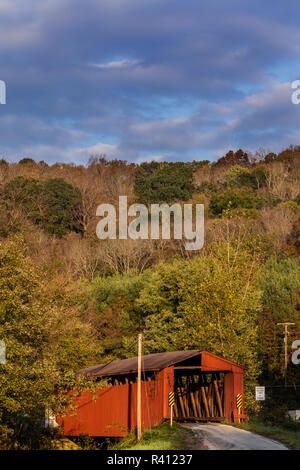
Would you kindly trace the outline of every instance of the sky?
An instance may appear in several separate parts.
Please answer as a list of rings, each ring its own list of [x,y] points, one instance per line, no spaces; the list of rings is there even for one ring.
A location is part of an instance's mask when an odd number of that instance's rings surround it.
[[[300,79],[300,2],[295,0],[132,0],[0,0],[0,80],[5,81],[7,89],[6,104],[0,104],[0,155],[12,162],[25,157],[48,162],[87,163],[90,156],[102,155],[137,163],[145,161],[168,161],[215,160],[231,149],[241,148],[252,153],[259,149],[277,152],[290,145],[300,145],[300,105],[293,104],[291,82]]]

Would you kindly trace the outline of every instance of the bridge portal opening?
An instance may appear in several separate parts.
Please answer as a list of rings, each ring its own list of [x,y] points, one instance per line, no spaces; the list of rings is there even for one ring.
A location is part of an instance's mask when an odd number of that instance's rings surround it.
[[[174,369],[174,390],[175,394],[174,417],[180,421],[192,420],[197,421],[219,421],[224,420],[224,373],[218,372],[185,371],[181,371]]]

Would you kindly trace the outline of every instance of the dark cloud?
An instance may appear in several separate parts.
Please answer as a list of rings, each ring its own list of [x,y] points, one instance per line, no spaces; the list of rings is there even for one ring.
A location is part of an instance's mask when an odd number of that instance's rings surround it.
[[[298,107],[291,104],[288,80],[300,78],[299,48],[300,38],[299,20],[300,4],[292,0],[283,3],[257,0],[242,2],[235,0],[215,0],[208,2],[193,0],[84,0],[2,0],[0,7],[0,78],[7,82],[7,105],[0,107],[0,151],[13,159],[28,153],[38,159],[86,161],[90,152],[105,153],[109,156],[134,160],[152,157],[182,159],[216,157],[228,148],[238,146],[250,149],[266,146],[276,149],[296,142],[299,117]]]

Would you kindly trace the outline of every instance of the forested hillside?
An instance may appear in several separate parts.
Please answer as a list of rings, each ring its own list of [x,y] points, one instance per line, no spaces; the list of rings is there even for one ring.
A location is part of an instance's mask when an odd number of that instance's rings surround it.
[[[170,162],[154,162],[137,165],[117,160],[109,161],[102,157],[92,157],[87,166],[57,163],[51,166],[25,158],[16,163],[8,163],[4,158],[0,162],[0,338],[6,343],[7,361],[0,368],[0,433],[2,442],[20,442],[19,420],[22,415],[39,420],[46,405],[57,411],[64,406],[64,400],[57,391],[72,383],[74,372],[83,367],[135,355],[137,332],[144,331],[144,353],[183,349],[205,349],[248,367],[246,380],[248,411],[254,412],[253,384],[282,384],[284,362],[282,330],[276,323],[287,321],[297,323],[291,330],[300,332],[300,147],[291,147],[277,154],[260,151],[252,156],[241,150],[229,152],[217,161]],[[203,203],[205,207],[205,244],[201,251],[186,251],[182,240],[99,240],[96,235],[96,207],[103,203],[118,204],[119,195],[128,195],[128,203]],[[300,384],[299,370],[289,362],[288,380],[291,385]],[[290,335],[289,352],[292,340],[299,337]]]

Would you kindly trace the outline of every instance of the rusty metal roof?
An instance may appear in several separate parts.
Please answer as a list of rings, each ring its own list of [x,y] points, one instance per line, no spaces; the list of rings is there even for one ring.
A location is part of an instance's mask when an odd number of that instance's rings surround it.
[[[175,351],[151,354],[142,356],[142,371],[161,370],[164,368],[202,354],[200,350],[187,350],[185,351]],[[138,366],[138,361],[137,357],[131,358],[98,365],[82,369],[77,373],[92,377],[103,376],[108,376],[129,373],[133,373],[137,372]]]

